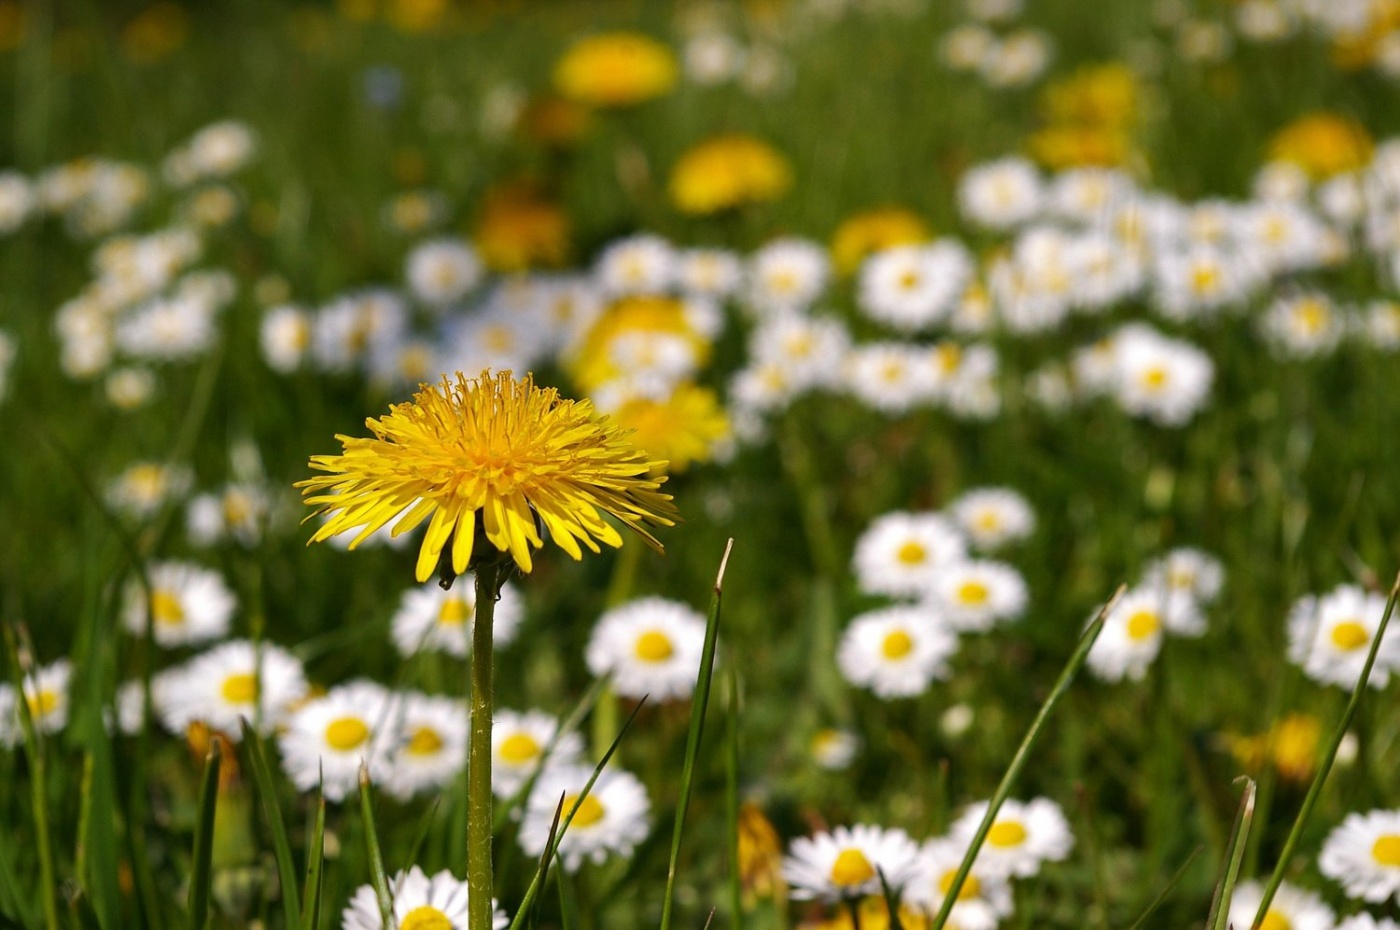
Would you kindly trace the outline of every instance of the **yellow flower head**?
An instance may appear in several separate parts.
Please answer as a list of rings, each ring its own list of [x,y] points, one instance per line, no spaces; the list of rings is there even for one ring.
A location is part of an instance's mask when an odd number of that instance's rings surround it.
[[[1281,129],[1270,142],[1269,154],[1272,159],[1294,163],[1314,178],[1325,178],[1340,173],[1362,168],[1370,162],[1373,148],[1371,137],[1359,123],[1334,113],[1318,112],[1303,116]]]
[[[597,34],[577,41],[557,62],[554,72],[555,87],[566,97],[594,107],[623,107],[637,104],[669,93],[676,84],[678,73],[676,58],[667,46],[645,35],[628,32]]]
[[[488,192],[473,231],[473,240],[485,265],[494,271],[517,272],[536,267],[561,265],[567,257],[570,249],[571,223],[563,208],[529,182],[512,182]]]
[[[1135,153],[1129,138],[1122,131],[1091,126],[1056,126],[1044,127],[1032,134],[1027,142],[1030,153],[1042,166],[1052,170],[1061,170],[1077,167],[1124,167],[1132,161]]]
[[[630,440],[649,455],[666,460],[670,472],[680,472],[693,463],[707,461],[713,453],[715,444],[729,435],[728,420],[713,391],[691,384],[680,385],[663,401],[639,396],[622,404],[613,416],[619,426],[631,431]]]
[[[569,369],[576,383],[585,391],[592,391],[626,373],[615,358],[614,343],[621,337],[632,335],[650,335],[676,337],[688,344],[697,367],[707,362],[711,348],[709,341],[695,331],[687,317],[685,305],[673,296],[626,296],[612,303],[593,324],[571,355]]]
[[[1321,724],[1317,717],[1307,714],[1289,714],[1276,722],[1267,733],[1246,737],[1236,736],[1226,738],[1229,746],[1238,763],[1256,772],[1271,763],[1283,779],[1296,783],[1310,781],[1316,768],[1321,737]]]
[[[843,221],[833,235],[830,247],[834,264],[840,274],[853,274],[867,256],[875,252],[901,245],[920,243],[932,238],[931,230],[922,218],[903,207],[889,206],[858,213]]]
[[[782,885],[781,869],[782,857],[782,844],[775,828],[758,805],[751,801],[745,801],[739,810],[738,829],[738,866],[746,899],[772,897]]]
[[[657,490],[664,481],[663,466],[632,445],[623,430],[595,416],[591,402],[560,399],[556,389],[536,387],[531,375],[517,381],[510,372],[484,373],[472,380],[460,373],[438,385],[423,385],[411,402],[391,405],[388,415],[365,421],[375,439],[340,436],[343,454],[312,456],[311,468],[328,473],[298,482],[307,503],[330,517],[310,539],[314,543],[349,530],[358,530],[351,549],[392,520],[395,537],[431,517],[414,572],[418,581],[428,581],[441,561],[455,574],[465,573],[471,563],[475,545],[482,540],[511,557],[523,572],[532,571],[532,548],[542,547],[541,528],[574,559],[581,559],[580,541],[596,554],[599,541],[618,548],[623,539],[603,517],[611,514],[659,550],[661,546],[641,524],[674,525],[675,510],[670,496]]]
[[[1042,110],[1045,120],[1052,124],[1084,127],[1125,128],[1137,118],[1140,93],[1137,78],[1126,65],[1117,62],[1082,68],[1070,76],[1047,86],[1042,98]]]
[[[776,200],[788,191],[792,182],[791,168],[782,155],[766,143],[756,138],[739,133],[715,137],[694,147],[684,154],[673,169],[670,179],[670,196],[677,209],[687,214],[709,214],[749,204]]]
[[[592,112],[586,107],[572,100],[553,94],[544,94],[532,98],[524,107],[517,121],[517,131],[526,138],[550,148],[568,148],[580,142],[592,126]]]

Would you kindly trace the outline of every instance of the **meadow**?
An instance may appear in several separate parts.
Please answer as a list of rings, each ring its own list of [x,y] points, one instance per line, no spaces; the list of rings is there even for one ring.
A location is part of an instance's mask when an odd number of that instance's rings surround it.
[[[0,485],[0,927],[691,928],[1378,930],[1400,929],[1400,632],[1387,631],[1400,561],[1400,4],[1389,0],[961,0],[116,2],[0,0],[0,418],[9,442]]]

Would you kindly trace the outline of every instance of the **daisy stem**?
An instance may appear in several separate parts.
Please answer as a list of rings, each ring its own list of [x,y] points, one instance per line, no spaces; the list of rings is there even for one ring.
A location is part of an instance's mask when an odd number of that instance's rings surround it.
[[[492,810],[492,787],[491,783],[493,695],[493,631],[494,609],[500,586],[500,564],[495,562],[483,562],[475,571],[475,612],[471,661],[470,714],[471,724],[467,780],[468,854],[467,870],[469,930],[491,930],[493,917]]]
[[[1302,830],[1312,811],[1335,760],[1340,746],[1356,715],[1379,650],[1400,594],[1400,575],[1397,576],[1389,593],[1384,613],[1371,643],[1367,658],[1341,719],[1334,732],[1327,752],[1315,776],[1278,858],[1252,923],[1252,928],[1259,928],[1268,912],[1301,836]]]

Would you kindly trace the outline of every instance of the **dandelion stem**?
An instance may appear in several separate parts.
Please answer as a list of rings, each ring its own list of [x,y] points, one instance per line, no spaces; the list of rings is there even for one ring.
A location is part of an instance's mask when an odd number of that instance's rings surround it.
[[[494,609],[500,586],[500,563],[486,560],[475,569],[475,612],[470,670],[471,680],[470,698],[471,724],[467,781],[468,849],[467,877],[468,891],[468,927],[472,930],[491,930],[493,885],[492,834],[493,822],[491,785],[493,694],[493,631]]]

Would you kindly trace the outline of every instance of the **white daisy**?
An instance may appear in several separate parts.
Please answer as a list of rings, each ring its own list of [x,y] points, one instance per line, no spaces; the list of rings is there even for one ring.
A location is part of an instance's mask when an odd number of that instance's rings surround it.
[[[1158,590],[1139,587],[1125,593],[1107,614],[1102,630],[1087,655],[1087,664],[1096,677],[1109,682],[1116,682],[1125,679],[1139,681],[1145,677],[1147,669],[1159,654],[1166,625],[1162,593]]]
[[[447,869],[428,877],[416,864],[406,872],[400,871],[389,879],[390,896],[393,902],[393,930],[467,930],[469,891],[466,882],[458,879]],[[366,884],[357,889],[342,913],[342,930],[385,930],[374,885]],[[510,922],[493,900],[492,930],[504,930]]]
[[[1135,184],[1129,176],[1117,169],[1091,168],[1079,168],[1061,172],[1052,180],[1046,193],[1046,207],[1048,212],[1057,217],[1085,224],[1101,223],[1113,207],[1128,200],[1135,192]]]
[[[441,789],[453,781],[464,767],[468,734],[468,713],[463,700],[414,692],[402,693],[395,707],[394,726],[398,729],[386,790],[399,799],[406,800],[417,794]]]
[[[648,695],[655,701],[686,698],[692,693],[701,661],[706,630],[706,618],[686,604],[657,597],[644,597],[609,610],[600,617],[591,634],[585,653],[587,666],[594,676],[613,675],[611,688],[623,697],[638,699]]]
[[[640,234],[614,241],[605,247],[595,263],[593,271],[594,279],[601,290],[611,297],[639,294],[646,295],[663,293],[670,290],[675,280],[677,259],[674,248],[664,238],[649,234]]]
[[[179,296],[155,299],[137,308],[117,324],[114,333],[115,345],[124,353],[132,358],[171,362],[189,361],[200,356],[212,348],[218,337],[216,306],[200,300]]]
[[[474,249],[467,243],[451,238],[429,240],[418,245],[407,256],[405,268],[405,277],[409,290],[421,301],[431,307],[442,308],[458,302],[480,282],[483,272],[482,264]]]
[[[924,692],[932,680],[945,678],[951,673],[947,661],[957,649],[958,641],[938,614],[926,606],[897,605],[864,613],[854,618],[838,644],[836,659],[843,676],[851,684],[868,689],[881,698],[890,699],[915,696]]]
[[[767,243],[752,256],[747,273],[746,299],[751,307],[763,315],[785,312],[801,312],[807,310],[825,289],[830,275],[830,263],[826,250],[816,243],[804,239],[784,238]]]
[[[1334,913],[1317,894],[1296,887],[1285,881],[1280,884],[1268,910],[1259,925],[1262,930],[1332,930],[1335,919]],[[1253,927],[1257,911],[1263,899],[1264,885],[1257,881],[1251,880],[1239,883],[1234,890],[1228,914],[1228,923],[1237,928]]]
[[[1359,678],[1385,610],[1386,598],[1353,585],[1341,585],[1322,597],[1306,596],[1295,603],[1288,616],[1287,624],[1289,661],[1302,667],[1306,675],[1317,682],[1352,688]],[[1392,672],[1400,671],[1400,637],[1392,628],[1380,646],[1369,680],[1372,688],[1385,688]]]
[[[154,462],[137,462],[129,467],[109,483],[106,493],[107,502],[116,510],[135,519],[145,519],[153,516],[170,501],[184,497],[193,481],[192,473],[185,467]]]
[[[850,767],[861,745],[860,738],[850,730],[828,727],[817,731],[810,740],[809,748],[814,764],[827,771],[840,771]]]
[[[235,596],[218,572],[193,563],[171,561],[151,564],[146,571],[150,586],[149,601],[144,590],[135,578],[129,581],[125,592],[124,625],[132,635],[144,636],[149,621],[153,620],[153,634],[157,645],[167,648],[206,642],[226,635],[237,604]]]
[[[57,733],[67,724],[69,709],[69,684],[72,672],[71,663],[66,659],[60,659],[49,665],[37,668],[23,678],[22,691],[30,717],[37,732],[45,734]],[[10,684],[0,684],[0,745],[16,746],[24,739],[15,689]]]
[[[1321,292],[1305,292],[1277,299],[1265,312],[1260,321],[1261,332],[1283,358],[1312,358],[1329,354],[1338,347],[1345,330],[1345,320],[1330,298]]]
[[[1169,249],[1157,253],[1153,267],[1153,296],[1156,307],[1164,318],[1178,322],[1213,318],[1222,308],[1238,304],[1247,297],[1254,281],[1236,256],[1215,244],[1201,243],[1182,250]]]
[[[837,827],[833,830],[794,840],[782,866],[783,879],[789,884],[791,897],[796,900],[820,900],[832,902],[883,893],[879,876],[882,872],[891,889],[897,891],[905,885],[918,853],[917,846],[904,830],[863,824],[852,827]]]
[[[405,591],[391,622],[391,637],[400,655],[407,657],[423,652],[442,652],[461,659],[470,654],[475,615],[475,588],[472,576],[463,576],[446,592],[436,583],[415,586]],[[508,582],[502,585],[493,616],[492,632],[494,644],[499,647],[508,645],[513,641],[524,614],[523,599],[515,586]]]
[[[931,916],[937,914],[942,907],[967,851],[967,843],[951,838],[930,839],[921,847],[905,890],[904,901]],[[1011,914],[1013,907],[1011,887],[1005,875],[987,868],[979,857],[967,875],[949,915],[950,925],[965,930],[994,930],[1000,921]]]
[[[905,597],[921,597],[927,593],[938,570],[964,558],[966,554],[966,541],[952,521],[938,514],[896,511],[878,517],[857,539],[853,563],[859,588],[863,593]]]
[[[147,367],[139,366],[117,368],[109,372],[104,382],[104,391],[107,401],[115,408],[122,411],[132,411],[145,406],[153,399],[158,387],[158,381],[154,371]],[[4,360],[0,357],[0,399],[3,399],[5,388],[3,373]],[[3,356],[3,347],[0,347],[0,356]]]
[[[753,363],[760,366],[771,365],[779,373],[785,393],[792,396],[815,388],[832,386],[839,382],[842,361],[851,347],[851,337],[844,324],[838,320],[825,317],[810,317],[791,313],[775,315],[760,322],[749,336],[749,352]]]
[[[1361,912],[1346,918],[1337,923],[1335,930],[1400,930],[1400,923],[1388,918],[1378,918],[1366,912]]]
[[[1034,166],[1024,159],[1012,157],[982,164],[969,169],[960,179],[957,194],[959,207],[965,217],[976,224],[994,230],[1006,230],[1026,222],[1039,212],[1043,195],[1040,177]]]
[[[1044,862],[1059,862],[1067,857],[1074,844],[1074,837],[1059,805],[1043,796],[1027,802],[1009,799],[1001,806],[978,854],[977,864],[988,873],[1010,877],[1030,877],[1037,873]],[[971,841],[988,809],[989,802],[980,802],[970,806],[952,825],[948,835],[965,846]]]
[[[153,685],[153,697],[164,726],[174,734],[184,734],[191,722],[199,721],[237,741],[241,738],[240,720],[259,721],[264,732],[271,731],[281,723],[292,706],[306,696],[308,688],[301,663],[287,651],[271,643],[255,644],[245,639],[223,643],[196,657],[174,671],[163,683],[157,695]]]
[[[1222,565],[1218,559],[1202,550],[1188,547],[1181,547],[1169,551],[1165,556],[1153,560],[1144,568],[1144,585],[1164,585],[1174,590],[1186,592],[1202,603],[1211,603],[1217,598],[1224,583],[1224,573]]]
[[[583,789],[593,772],[590,767],[571,765],[550,765],[542,773],[530,794],[519,831],[519,842],[528,856],[540,857],[548,840],[550,828],[562,799],[563,804],[560,822],[572,812],[573,819],[559,841],[558,855],[565,872],[576,872],[586,859],[599,865],[611,855],[630,857],[634,849],[649,833],[650,803],[642,783],[627,771],[604,768],[586,797],[581,797]]]
[[[858,306],[869,318],[905,333],[915,332],[937,323],[946,317],[972,277],[973,261],[966,248],[953,239],[943,239],[931,244],[897,246],[878,252],[862,264],[858,280]]]
[[[545,758],[544,753],[559,731],[559,721],[551,715],[538,711],[518,712],[499,708],[493,718],[492,737],[493,755],[492,788],[497,797],[512,798],[535,772]],[[582,738],[574,731],[559,738],[548,758],[549,763],[567,766],[581,762],[584,749]]]
[[[934,367],[926,350],[917,346],[895,342],[864,343],[851,349],[845,360],[845,383],[849,392],[868,407],[888,415],[898,415],[934,400],[936,388]]]
[[[358,791],[360,764],[367,764],[370,777],[376,785],[385,782],[392,771],[390,753],[395,735],[396,708],[392,694],[374,682],[358,680],[335,687],[322,696],[307,701],[288,716],[285,728],[279,735],[283,766],[288,777],[303,793],[315,790],[319,777],[324,777],[324,794],[327,800],[338,802]]]
[[[677,260],[676,277],[679,288],[684,294],[721,300],[727,299],[737,292],[743,281],[743,267],[740,258],[731,251],[709,248],[698,248],[681,252]]]
[[[1327,837],[1318,860],[1319,870],[1326,876],[1340,883],[1349,897],[1377,903],[1393,898],[1400,901],[1400,810],[1382,810],[1349,814]]]
[[[949,504],[948,511],[974,548],[984,551],[993,551],[1009,543],[1025,540],[1034,531],[1035,523],[1034,513],[1025,497],[1013,489],[1000,487],[971,488]]]
[[[1114,387],[1117,401],[1129,414],[1147,418],[1163,426],[1181,426],[1205,405],[1214,379],[1214,365],[1204,352],[1187,342],[1168,338],[1144,326],[1123,327],[1113,339]]]
[[[266,487],[249,482],[227,484],[220,492],[195,495],[188,503],[186,515],[188,536],[193,545],[203,547],[215,545],[227,539],[249,548],[256,546],[261,540],[270,507],[269,495]]]
[[[8,235],[18,229],[30,215],[36,205],[36,197],[32,186],[24,174],[11,170],[0,171],[0,235]]]
[[[271,369],[280,374],[292,373],[302,365],[311,343],[312,333],[311,316],[302,308],[285,304],[270,308],[263,314],[259,332],[261,352],[264,360]]]
[[[952,629],[959,631],[986,631],[1002,621],[1017,619],[1025,610],[1029,599],[1025,582],[1019,571],[1008,564],[996,561],[971,559],[952,563],[935,572],[929,593],[940,614]]]

